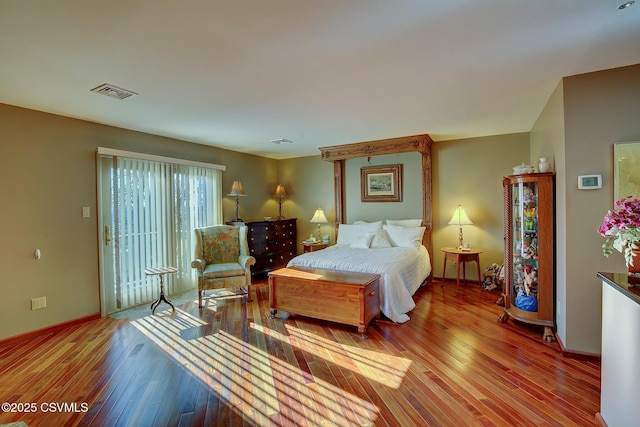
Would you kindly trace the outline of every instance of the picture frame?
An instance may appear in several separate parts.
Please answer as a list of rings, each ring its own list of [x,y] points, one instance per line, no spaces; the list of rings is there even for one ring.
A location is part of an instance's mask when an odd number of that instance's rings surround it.
[[[635,198],[640,198],[640,142],[636,141],[614,143],[614,201],[623,198],[627,196],[631,196]]]
[[[402,164],[393,164],[395,165],[375,166],[361,167],[361,202],[402,202]]]

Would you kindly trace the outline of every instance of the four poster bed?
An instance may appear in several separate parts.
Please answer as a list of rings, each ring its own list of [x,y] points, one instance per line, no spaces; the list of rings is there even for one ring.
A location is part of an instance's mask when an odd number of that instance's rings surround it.
[[[322,160],[334,162],[334,182],[337,235],[336,245],[319,251],[310,252],[297,256],[288,263],[288,267],[371,273],[380,275],[380,309],[383,314],[396,323],[404,323],[410,319],[406,313],[416,307],[412,297],[416,290],[431,277],[432,229],[431,192],[432,188],[431,173],[431,146],[433,142],[428,134],[320,148]],[[345,216],[345,159],[397,153],[419,152],[422,156],[422,218],[403,220],[383,220],[369,223],[359,222],[352,224],[344,224]]]

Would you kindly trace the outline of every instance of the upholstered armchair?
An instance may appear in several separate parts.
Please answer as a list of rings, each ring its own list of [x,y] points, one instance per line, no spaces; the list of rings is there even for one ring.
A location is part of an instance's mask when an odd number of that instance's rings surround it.
[[[196,269],[198,274],[198,296],[199,306],[203,307],[204,290],[227,288],[241,289],[244,294],[244,286],[250,302],[251,300],[251,277],[250,266],[256,263],[255,258],[249,255],[247,239],[247,226],[216,225],[203,228],[195,229],[196,243],[194,259],[191,264],[192,268]]]

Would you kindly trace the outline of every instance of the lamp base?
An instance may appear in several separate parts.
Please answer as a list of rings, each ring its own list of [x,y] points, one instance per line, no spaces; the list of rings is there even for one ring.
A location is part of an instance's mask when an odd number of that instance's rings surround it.
[[[245,222],[240,218],[234,218],[236,219],[233,219],[229,222]]]
[[[279,214],[276,218],[276,220],[284,220],[285,218],[282,214],[282,197],[280,197],[279,200]]]

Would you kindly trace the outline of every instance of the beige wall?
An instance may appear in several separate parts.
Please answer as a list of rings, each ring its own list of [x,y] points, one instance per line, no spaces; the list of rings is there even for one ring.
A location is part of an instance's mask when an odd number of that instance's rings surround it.
[[[245,221],[256,220],[261,220],[266,216],[277,217],[278,209],[277,199],[272,198],[278,183],[278,164],[276,160],[219,149],[221,159],[220,163],[227,166],[227,170],[223,174],[223,195],[229,194],[233,180],[240,180],[247,195],[239,198],[239,217]],[[223,201],[223,215],[225,222],[235,218],[235,198],[225,197]]]
[[[373,221],[388,219],[422,219],[422,154],[417,152],[375,156],[368,161],[366,157],[345,160],[345,192],[347,200],[345,204],[346,222],[351,223],[358,220]],[[395,164],[403,164],[402,188],[403,198],[401,202],[361,202],[361,168],[371,166],[381,166]]]
[[[472,246],[484,250],[480,257],[482,270],[493,263],[504,264],[503,217],[503,201],[502,178],[513,173],[513,167],[529,161],[529,135],[525,133],[514,134],[493,136],[438,142],[433,145],[433,182],[434,274],[437,278],[442,276],[443,255],[439,248],[457,246],[458,242],[458,226],[447,225],[458,204],[462,204],[467,214],[475,224],[463,227],[464,241]],[[446,277],[455,277],[455,267],[449,262]],[[468,276],[476,279],[475,265],[469,263]]]
[[[95,150],[100,146],[226,165],[228,170],[223,173],[223,191],[228,192],[234,179],[242,179],[247,196],[241,199],[241,216],[260,218],[274,213],[277,205],[270,195],[277,183],[278,163],[273,160],[58,116],[0,104],[0,180],[2,187],[0,194],[0,237],[0,269],[2,276],[0,283],[0,339],[17,335],[98,313],[100,309],[97,236]],[[41,296],[47,296],[47,309],[30,311],[30,299]],[[234,201],[226,199],[224,205],[224,219],[231,219],[234,214]],[[83,218],[80,211],[83,206],[91,207],[91,217]],[[36,248],[41,249],[42,259],[36,260],[33,255]]]
[[[317,224],[309,222],[318,207],[323,209],[330,223],[321,225],[321,235],[329,234],[331,242],[335,242],[335,220],[333,170],[333,163],[321,160],[319,155],[284,160],[280,160],[279,175],[280,182],[286,187],[289,196],[283,201],[283,215],[288,218],[297,218],[297,229],[300,242],[308,238],[310,234],[317,235]],[[298,245],[298,253],[302,252],[302,246]]]
[[[603,238],[595,231],[602,222],[604,214],[613,207],[613,143],[640,140],[640,65],[636,65],[564,78],[563,84],[565,136],[565,161],[557,169],[563,171],[557,184],[565,190],[559,195],[565,199],[557,204],[565,208],[565,228],[558,229],[557,240],[564,243],[566,262],[564,277],[558,277],[558,287],[565,286],[566,298],[566,328],[564,337],[566,348],[596,353],[600,352],[601,302],[601,283],[596,277],[597,271],[618,272],[626,270],[622,255],[616,252],[609,258],[603,257],[601,249]],[[603,174],[603,188],[599,190],[583,191],[577,189],[577,176],[586,174]]]
[[[564,235],[566,228],[566,190],[563,184],[565,180],[565,156],[563,83],[560,82],[535,123],[531,133],[531,161],[535,161],[541,157],[547,157],[551,167],[550,171],[555,172],[556,185],[555,190],[555,207],[556,213],[555,228],[556,232],[555,259],[556,278],[555,297],[555,319],[558,335],[563,344],[566,342],[566,317],[567,304],[565,280],[566,274],[566,239]]]

